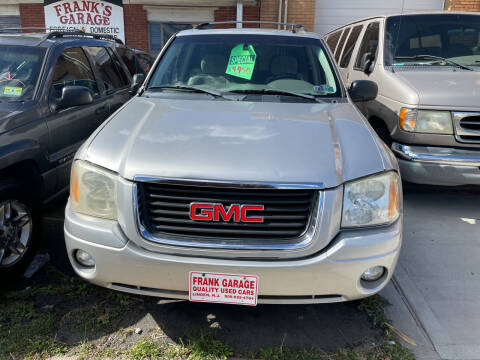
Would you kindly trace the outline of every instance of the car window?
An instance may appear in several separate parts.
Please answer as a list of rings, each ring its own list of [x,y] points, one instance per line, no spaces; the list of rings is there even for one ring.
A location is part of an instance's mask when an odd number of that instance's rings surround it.
[[[459,14],[427,14],[421,15],[395,16],[388,18],[386,22],[385,45],[385,65],[389,66],[418,65],[429,65],[448,66],[448,63],[442,62],[437,59],[428,58],[428,56],[447,58],[464,65],[473,66],[480,66],[480,19],[479,15]]]
[[[145,73],[146,74],[148,73],[150,69],[153,64],[154,60],[150,55],[142,53],[137,53],[136,55],[141,66]]]
[[[148,87],[179,86],[199,87],[221,92],[249,91],[250,93],[263,90],[280,90],[312,95],[337,97],[342,95],[340,87],[322,43],[317,38],[269,35],[236,35],[226,34],[213,36],[206,35],[184,36],[177,37],[167,50],[156,68]]]
[[[122,81],[123,86],[129,85],[130,81],[128,76],[117,54],[111,49],[107,48],[107,51],[111,57],[115,65],[117,71]]]
[[[379,22],[374,22],[367,25],[359,50],[355,63],[355,70],[362,70],[362,63],[365,59],[366,55],[369,54],[375,57],[377,52],[379,37]]]
[[[347,41],[340,61],[340,67],[343,68],[347,68],[350,63],[350,62],[355,45],[362,30],[363,26],[364,25],[358,25],[353,28]]]
[[[342,31],[340,30],[335,32],[328,36],[327,43],[332,53],[334,53],[336,48],[337,43],[341,35]]]
[[[345,41],[350,32],[351,28],[346,28],[343,33],[337,47],[335,54],[335,59],[337,63],[338,63]]]
[[[12,101],[16,100],[21,101],[27,100],[32,98],[38,81],[40,72],[45,54],[45,49],[39,47],[27,46],[13,46],[9,45],[5,46],[0,46],[0,97],[1,101],[7,100]]]
[[[92,57],[101,77],[107,92],[123,87],[125,84],[109,53],[107,51],[105,47],[87,47],[86,50]]]
[[[78,47],[65,49],[57,59],[53,72],[52,86],[51,91],[52,91],[51,95],[57,98],[61,97],[62,90],[64,86],[70,85],[85,86],[92,92],[93,96],[97,96],[99,92],[97,84],[88,60],[83,50]]]
[[[135,55],[133,51],[125,47],[118,47],[116,50],[127,67],[129,71],[132,76],[137,73],[138,73],[138,68],[137,70]]]

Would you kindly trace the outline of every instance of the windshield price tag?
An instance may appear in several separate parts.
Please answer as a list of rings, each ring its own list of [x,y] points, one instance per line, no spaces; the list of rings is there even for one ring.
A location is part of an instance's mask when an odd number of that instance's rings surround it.
[[[239,44],[232,49],[230,55],[226,71],[226,74],[250,80],[252,76],[255,64],[256,58],[256,54],[252,45]]]
[[[6,86],[5,88],[4,86],[4,90],[3,94],[5,95],[12,96],[21,96],[22,92],[22,88],[20,87],[14,87]]]

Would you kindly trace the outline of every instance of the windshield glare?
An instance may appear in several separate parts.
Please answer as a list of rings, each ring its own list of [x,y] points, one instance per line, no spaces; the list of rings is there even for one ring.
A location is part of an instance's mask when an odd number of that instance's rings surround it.
[[[320,41],[316,39],[290,36],[254,35],[193,35],[177,37],[164,54],[149,83],[147,88],[167,86],[185,86],[211,90],[223,93],[238,92],[284,91],[326,97],[341,97],[341,90],[331,64]]]
[[[475,15],[441,14],[437,15],[415,15],[395,16],[387,19],[385,41],[385,65],[389,66],[418,65],[452,65],[437,59],[420,58],[423,55],[445,58],[460,64],[470,66],[480,66],[480,17]]]
[[[37,47],[17,46],[0,46],[0,97],[1,101],[23,100],[27,100],[32,98],[41,68],[45,50]]]

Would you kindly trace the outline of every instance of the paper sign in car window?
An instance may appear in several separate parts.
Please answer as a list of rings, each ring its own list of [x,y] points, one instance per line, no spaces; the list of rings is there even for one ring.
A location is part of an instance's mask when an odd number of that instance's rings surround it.
[[[226,74],[250,80],[252,76],[255,64],[256,58],[256,54],[252,45],[239,44],[232,49],[230,55],[227,67]]]
[[[3,88],[5,89],[4,90],[3,94],[9,96],[21,96],[22,92],[22,88],[20,87],[14,87],[7,86]]]

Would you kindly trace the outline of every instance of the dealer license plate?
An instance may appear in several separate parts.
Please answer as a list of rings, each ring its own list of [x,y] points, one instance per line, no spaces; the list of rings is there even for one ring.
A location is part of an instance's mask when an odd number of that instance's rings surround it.
[[[209,273],[192,271],[189,275],[189,300],[195,302],[204,302],[221,303],[256,306],[257,305],[258,291],[258,277],[253,275],[239,275],[215,273]]]

